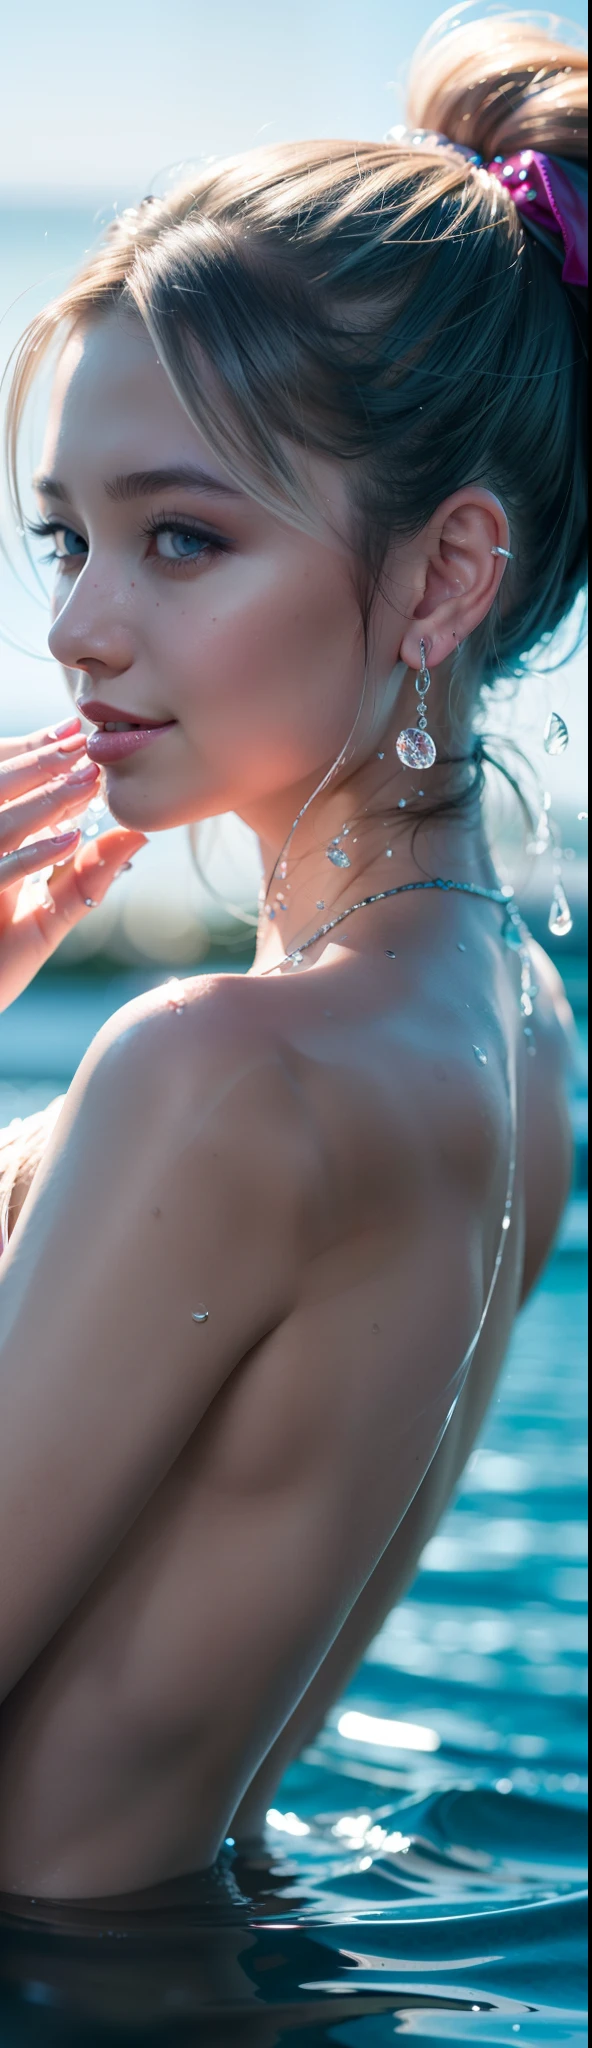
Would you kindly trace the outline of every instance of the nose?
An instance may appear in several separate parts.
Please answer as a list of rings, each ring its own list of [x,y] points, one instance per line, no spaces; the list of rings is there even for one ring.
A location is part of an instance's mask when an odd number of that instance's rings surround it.
[[[131,667],[134,657],[131,632],[120,613],[117,601],[110,600],[108,593],[96,586],[84,589],[85,578],[79,577],[65,604],[54,619],[48,638],[48,646],[51,653],[60,664],[71,671],[79,670],[89,674],[93,682],[104,681],[110,676],[117,677]]]

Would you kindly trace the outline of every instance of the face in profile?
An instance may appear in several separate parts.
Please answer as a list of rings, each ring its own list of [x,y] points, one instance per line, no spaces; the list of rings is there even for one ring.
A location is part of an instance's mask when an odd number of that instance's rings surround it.
[[[79,671],[78,702],[105,706],[105,718],[156,721],[162,728],[149,744],[106,766],[109,808],[126,825],[157,830],[234,809],[254,824],[273,799],[298,793],[331,764],[346,740],[359,704],[364,668],[363,638],[348,531],[349,506],[341,466],[315,457],[306,464],[317,515],[318,532],[304,533],[236,486],[185,412],[139,318],[115,310],[91,321],[72,335],[58,365],[42,459],[41,511],[54,530],[56,561],[50,652],[70,671]]]

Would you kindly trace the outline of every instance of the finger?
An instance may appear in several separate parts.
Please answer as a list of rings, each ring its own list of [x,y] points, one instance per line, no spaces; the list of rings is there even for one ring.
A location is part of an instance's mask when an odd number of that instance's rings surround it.
[[[52,953],[69,930],[103,901],[114,881],[142,847],[148,843],[145,835],[115,827],[91,846],[79,847],[56,868],[49,879],[46,902],[32,907],[27,924],[33,919],[46,947]]]
[[[0,812],[0,854],[14,850],[15,846],[47,824],[55,825],[61,816],[84,809],[99,785],[100,771],[92,762],[84,764],[40,790],[35,790]]]
[[[81,721],[78,715],[73,716],[53,726],[46,726],[26,735],[0,739],[0,762],[4,762],[16,754],[34,751],[44,745],[66,737],[80,731]]]
[[[85,749],[87,743],[83,734],[74,734],[60,741],[51,743],[36,750],[31,750],[12,756],[4,765],[0,765],[0,806],[12,801],[54,777],[64,776],[68,768],[74,766]]]
[[[76,826],[5,854],[0,860],[0,893],[18,883],[27,876],[53,864],[59,859],[73,854],[80,839],[80,830]]]

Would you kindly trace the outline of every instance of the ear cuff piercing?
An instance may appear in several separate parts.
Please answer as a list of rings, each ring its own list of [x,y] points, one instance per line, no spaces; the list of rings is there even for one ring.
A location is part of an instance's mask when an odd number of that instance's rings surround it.
[[[491,550],[492,555],[504,558],[508,560],[515,559],[512,551],[501,546],[496,545]]]

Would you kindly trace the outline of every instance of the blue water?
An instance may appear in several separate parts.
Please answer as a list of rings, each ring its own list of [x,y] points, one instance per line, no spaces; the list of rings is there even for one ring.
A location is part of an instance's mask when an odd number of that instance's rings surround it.
[[[397,2041],[493,2048],[582,2048],[587,2039],[585,1967],[586,1624],[585,1263],[582,1249],[557,1252],[518,1326],[495,1400],[454,1505],[426,1550],[411,1594],[386,1623],[319,1739],[282,1781],[261,1854],[247,1858],[228,1845],[212,1872],[130,1900],[64,1906],[0,1900],[0,2041],[3,2048],[110,2048],[190,2045],[386,2048]],[[371,1725],[405,1722],[408,1732]]]

